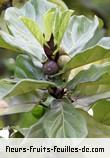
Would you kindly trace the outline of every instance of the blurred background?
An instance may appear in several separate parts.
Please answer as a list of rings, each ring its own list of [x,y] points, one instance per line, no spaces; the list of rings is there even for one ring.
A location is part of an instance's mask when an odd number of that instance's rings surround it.
[[[106,36],[110,36],[110,0],[63,0],[69,8],[75,10],[75,14],[79,15],[83,15],[82,14],[88,17],[92,17],[95,15],[97,15],[103,22],[103,29],[105,29],[105,34]],[[0,79],[4,78],[5,77],[13,78],[15,65],[15,61],[16,53],[11,52],[7,50],[3,49],[0,48]],[[3,20],[4,12],[6,9],[7,8],[11,6],[21,7],[27,0],[0,0],[0,29],[1,29],[5,30],[6,28],[5,24]],[[9,117],[7,116],[4,117],[0,119],[0,126],[1,128],[8,125],[12,125],[14,126],[19,115],[17,114],[18,115],[13,115]],[[28,127],[31,123],[28,119],[31,117],[31,121],[35,122],[34,121],[36,120],[33,118],[32,118],[30,113],[27,115],[23,115],[23,118],[24,122],[27,122],[26,126]],[[28,116],[29,114],[29,118]]]

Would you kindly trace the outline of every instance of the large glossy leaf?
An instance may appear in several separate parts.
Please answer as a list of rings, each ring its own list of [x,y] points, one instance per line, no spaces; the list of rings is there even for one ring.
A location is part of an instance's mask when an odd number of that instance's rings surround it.
[[[54,83],[46,81],[42,81],[29,79],[23,79],[21,80],[13,87],[12,88],[5,97],[17,96],[20,95],[34,91],[38,89],[42,89],[46,90],[48,87],[52,86],[56,86]]]
[[[110,101],[108,100],[103,100],[99,101],[94,104],[92,110],[93,108],[93,116],[95,120],[101,123],[106,125],[110,125]]]
[[[105,35],[105,31],[103,29],[99,28],[95,31],[95,32],[93,37],[86,43],[82,50],[83,51],[95,46],[104,36]]]
[[[16,61],[15,76],[19,78],[28,78],[40,80],[43,79],[43,74],[42,69],[36,66],[33,62],[30,56],[23,55],[19,55],[16,60]]]
[[[103,75],[103,76],[96,81],[90,82],[80,83],[76,88],[74,92],[74,94],[78,95],[79,96],[88,96],[96,94],[104,93],[105,92],[109,92],[110,90],[110,75],[106,74]]]
[[[110,63],[106,63],[99,65],[100,64],[94,65],[92,65],[89,69],[80,71],[72,80],[67,83],[67,88],[72,89],[74,89],[75,88],[77,84],[86,82],[95,81],[99,79],[102,75],[106,73],[110,74]]]
[[[41,61],[42,59],[43,52],[44,53],[42,48],[38,42],[32,34],[28,29],[21,21],[19,18],[20,15],[21,17],[22,13],[24,17],[24,15],[21,11],[21,10],[13,8],[11,8],[7,10],[5,14],[5,18],[8,24],[8,27],[12,35],[9,35],[5,33],[6,34],[5,36],[3,32],[2,31],[1,35],[4,40],[8,43],[13,46],[15,46],[21,50],[28,53],[29,54],[31,54],[39,60]]]
[[[27,112],[32,110],[36,104],[38,104],[42,98],[43,93],[41,96],[41,92],[39,95],[39,93],[31,92],[31,95],[30,93],[26,93],[21,95],[18,95],[9,97],[5,97],[2,101],[2,105],[3,105],[5,106],[0,106],[0,114],[1,116],[6,115],[17,113]]]
[[[95,119],[86,112],[82,111],[80,111],[81,113],[84,117],[86,119],[88,131],[88,136],[86,137],[91,138],[109,138],[110,136],[110,126],[104,125],[94,120]]]
[[[76,15],[72,17],[69,25],[67,31],[66,30],[62,43],[62,47],[66,50],[64,51],[68,52],[71,57],[75,56],[77,53],[81,52],[81,51],[91,38],[94,36],[99,24],[97,16],[96,18],[95,16],[93,20],[91,20],[84,16],[76,16]]]
[[[38,89],[41,89],[48,90],[46,89],[50,86],[55,86],[55,84],[50,82],[44,81],[40,81],[28,79],[24,79],[20,81],[19,80],[17,84],[16,82],[18,81],[6,80],[1,80],[0,83],[0,115],[4,115],[21,112],[26,112],[32,110],[33,107],[41,101],[46,94],[46,92]]]
[[[14,43],[15,44],[12,44],[12,40],[15,42],[13,38],[6,33],[2,31],[0,31],[0,46],[1,48],[5,48],[11,50],[11,51],[15,51],[19,52],[18,46]]]
[[[46,134],[42,124],[42,118],[41,120],[32,126],[27,133],[25,137],[28,138],[48,138],[48,136]]]
[[[81,83],[78,85],[73,93],[73,97],[75,100],[75,104],[79,106],[79,104],[82,108],[89,107],[90,107],[92,103],[96,102],[97,100],[109,98],[110,96],[110,75],[106,74],[104,75],[99,79],[96,81],[91,82]]]
[[[42,128],[46,135],[46,137],[53,138],[65,138],[69,137],[70,138],[74,138],[78,137],[78,138],[82,137],[86,137],[87,133],[86,123],[84,119],[80,113],[75,109],[74,108],[71,103],[66,100],[57,100],[59,101],[55,101],[52,106],[54,107],[48,111],[40,121],[32,127],[30,131],[27,136],[28,137],[32,137],[34,132],[34,137],[38,137],[39,136],[37,130],[38,128],[39,130],[39,125],[41,125],[41,129],[42,131]]]
[[[93,94],[95,95],[81,97],[79,96],[80,97],[76,96],[73,95],[73,100],[75,100],[74,105],[75,106],[78,108],[85,109],[83,110],[88,111],[91,107],[93,104],[94,103],[99,100],[104,99],[106,99],[110,97],[110,92],[103,92],[105,93]]]
[[[35,37],[39,42],[42,46],[43,46],[43,45],[45,42],[44,35],[43,37],[43,32],[41,32],[39,25],[33,20],[29,18],[25,17],[22,17],[20,18],[26,26]]]
[[[102,38],[96,45],[89,48],[85,51],[81,52],[72,58],[64,67],[62,71],[62,73],[68,70],[76,68],[82,66],[93,63],[94,62],[99,61],[110,58],[110,51],[109,53],[110,47],[110,38],[106,37],[104,38]]]
[[[42,84],[38,82],[31,80],[26,80],[27,81],[25,85],[25,79],[17,83],[19,84],[16,84],[16,81],[8,80],[1,80],[0,83],[0,115],[5,115],[15,113],[22,112],[26,112],[32,110],[33,107],[37,104],[45,97],[46,93],[47,92],[37,89],[41,87],[41,89],[42,89],[44,85],[44,88],[47,88],[49,86],[47,82],[45,82]],[[28,84],[30,84],[31,85],[29,88]],[[41,86],[39,87],[38,84],[43,86]],[[25,87],[22,87],[22,83],[23,85]],[[31,90],[31,94],[30,92]],[[32,82],[32,85],[31,84]],[[37,85],[36,84],[37,82]]]
[[[74,138],[86,137],[87,133],[86,125],[85,121],[81,115],[79,114],[77,110],[73,108],[72,104],[71,104],[68,102],[63,101],[59,101],[52,106],[60,106],[55,108],[49,111],[48,112],[45,116],[44,125],[43,125],[46,132],[49,138],[50,137],[57,137],[61,138],[61,137],[65,138],[69,137],[70,138],[76,137]]]

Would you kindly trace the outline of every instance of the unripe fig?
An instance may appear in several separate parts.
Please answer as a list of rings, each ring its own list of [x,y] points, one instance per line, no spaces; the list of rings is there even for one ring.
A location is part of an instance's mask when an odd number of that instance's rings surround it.
[[[64,65],[69,62],[71,58],[67,55],[61,55],[58,60],[57,62],[60,68],[63,68]]]
[[[35,118],[40,119],[44,114],[46,109],[44,109],[46,108],[41,105],[36,105],[38,106],[34,107],[33,111],[32,109],[32,114]]]
[[[45,64],[44,62],[43,69],[44,73],[47,75],[53,75],[57,73],[59,69],[59,68],[56,62],[52,60],[48,60]]]

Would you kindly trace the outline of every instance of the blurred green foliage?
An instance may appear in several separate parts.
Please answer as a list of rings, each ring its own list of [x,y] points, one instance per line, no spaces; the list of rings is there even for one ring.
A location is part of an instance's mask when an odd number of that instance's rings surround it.
[[[64,0],[64,1],[67,5],[69,8],[74,9],[76,14],[83,14],[87,16],[91,16],[96,15],[103,20],[104,24],[104,28],[106,29],[107,35],[110,35],[110,17],[109,19],[110,15],[110,0],[104,0],[106,1],[98,0],[71,0],[67,1],[69,0]]]

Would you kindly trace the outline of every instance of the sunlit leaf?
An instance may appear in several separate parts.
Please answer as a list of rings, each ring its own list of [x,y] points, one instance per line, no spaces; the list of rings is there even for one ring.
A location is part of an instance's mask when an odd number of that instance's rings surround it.
[[[26,17],[22,17],[20,18],[26,26],[35,37],[37,39],[42,46],[45,42],[45,38],[44,40],[43,34],[40,29],[37,23],[31,19]]]

